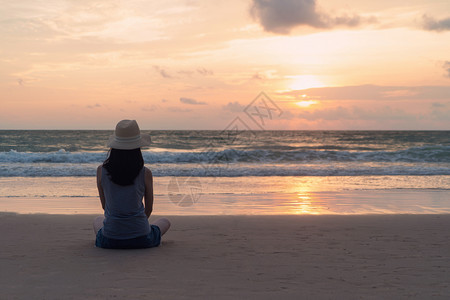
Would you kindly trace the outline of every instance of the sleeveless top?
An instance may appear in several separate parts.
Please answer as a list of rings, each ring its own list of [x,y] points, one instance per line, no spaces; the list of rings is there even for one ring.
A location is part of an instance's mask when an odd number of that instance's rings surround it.
[[[101,183],[105,197],[105,218],[102,232],[105,237],[115,239],[129,239],[147,235],[150,231],[150,226],[145,211],[144,205],[142,201],[145,191],[145,168],[143,168],[135,179],[133,185],[122,186],[112,182],[108,175],[108,171],[102,166]]]

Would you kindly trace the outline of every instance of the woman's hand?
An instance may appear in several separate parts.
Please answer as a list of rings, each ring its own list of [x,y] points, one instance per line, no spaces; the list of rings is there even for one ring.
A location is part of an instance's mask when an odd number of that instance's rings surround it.
[[[153,178],[151,170],[145,167],[145,192],[144,196],[145,212],[146,216],[149,218],[152,212],[153,206],[154,195],[153,194]]]
[[[102,165],[100,165],[97,169],[97,186],[101,203],[103,210],[105,209],[105,197],[103,189],[101,184],[102,170]]]

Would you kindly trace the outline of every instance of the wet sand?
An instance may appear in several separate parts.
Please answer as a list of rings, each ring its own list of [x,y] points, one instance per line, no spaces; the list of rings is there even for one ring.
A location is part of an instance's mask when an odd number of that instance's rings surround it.
[[[0,213],[1,243],[0,290],[2,299],[235,299],[435,299],[448,299],[450,295],[450,215],[381,215],[221,216],[171,216],[172,228],[163,238],[162,247],[142,250],[107,250],[94,247],[94,236],[91,225],[94,215],[56,215]]]

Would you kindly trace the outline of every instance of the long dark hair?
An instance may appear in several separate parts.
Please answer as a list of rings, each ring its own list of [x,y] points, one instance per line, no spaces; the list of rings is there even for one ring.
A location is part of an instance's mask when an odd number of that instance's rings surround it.
[[[133,184],[134,180],[142,169],[144,165],[144,162],[140,148],[129,150],[123,150],[112,148],[110,150],[108,158],[104,161],[103,165],[108,172],[109,178],[115,183],[122,186],[125,186]]]

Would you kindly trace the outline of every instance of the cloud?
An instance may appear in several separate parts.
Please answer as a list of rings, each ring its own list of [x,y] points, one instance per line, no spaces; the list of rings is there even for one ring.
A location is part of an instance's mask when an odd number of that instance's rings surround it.
[[[395,109],[388,106],[376,109],[369,109],[358,107],[344,108],[346,107],[338,106],[340,107],[318,110],[312,112],[308,111],[303,111],[297,115],[298,118],[303,119],[310,121],[319,120],[333,121],[342,120],[362,120],[369,121],[406,120],[416,120],[418,116],[411,114],[407,113],[400,109]]]
[[[441,103],[437,102],[433,102],[435,103],[432,103],[432,108],[442,108],[446,107],[446,104]]]
[[[178,107],[168,107],[167,110],[171,112],[191,112],[191,109],[187,109]]]
[[[431,113],[432,117],[436,120],[449,122],[448,121],[449,117],[447,116],[450,116],[450,105],[449,107],[448,103],[443,103],[435,102],[431,104]]]
[[[63,1],[56,3],[45,2],[37,3],[34,1],[25,0],[16,2],[2,3],[2,24],[1,28],[2,34],[2,41],[5,37],[11,37],[37,40],[40,44],[51,41],[58,43],[65,39],[74,39],[78,42],[86,37],[92,37],[101,35],[103,31],[108,31],[110,27],[124,18],[123,9],[118,1]]]
[[[327,87],[288,91],[280,94],[301,97],[307,94],[308,99],[327,100],[450,100],[450,86],[389,86],[367,85],[362,85],[358,86]]]
[[[92,105],[87,105],[86,108],[93,109],[102,107],[101,106],[101,105],[97,103]]]
[[[190,98],[181,97],[179,100],[181,100],[179,101],[186,104],[197,105],[206,105],[206,103],[204,102],[198,101],[194,99]]]
[[[450,78],[450,61],[445,61],[443,64],[443,68],[444,68],[446,73],[445,76]]]
[[[200,74],[204,76],[214,75],[214,72],[211,70],[209,70],[205,68],[199,68],[198,67],[197,72]]]
[[[236,101],[234,102],[230,102],[226,105],[222,106],[223,110],[234,112],[243,112],[245,108],[245,106],[240,104],[240,103]]]
[[[355,27],[366,21],[372,22],[375,21],[374,17],[366,19],[358,15],[350,15],[346,14],[339,16],[332,16],[324,12],[319,11],[315,0],[254,0],[250,11],[252,16],[259,21],[265,31],[282,34],[288,34],[295,26],[305,25],[317,28],[331,28],[337,26],[342,26]]]
[[[267,70],[265,71],[259,71],[254,74],[253,75],[251,78],[253,80],[257,80],[261,81],[269,79],[273,79],[277,78],[276,71],[274,70]]]
[[[160,107],[159,105],[152,104],[151,106],[147,106],[143,107],[142,108],[143,111],[147,111],[152,112],[157,110],[161,108]]]
[[[450,17],[439,20],[436,19],[432,17],[430,17],[425,14],[422,18],[422,22],[423,29],[431,31],[435,31],[439,32],[443,31],[450,30]]]
[[[278,119],[285,120],[289,120],[296,119],[296,115],[290,111],[288,110],[284,110],[281,116],[278,116]]]
[[[171,73],[175,73],[180,76],[174,76],[161,67],[156,65],[152,66],[156,72],[160,74],[163,78],[172,79],[178,79],[184,77],[190,77],[196,73],[202,76],[208,76],[215,75],[213,71],[202,67],[195,70],[184,70],[174,71]]]
[[[164,78],[170,79],[174,77],[169,74],[163,69],[158,66],[153,66],[154,69]]]
[[[258,72],[254,74],[251,78],[253,80],[264,80],[265,78],[263,74],[262,76],[262,74]]]

